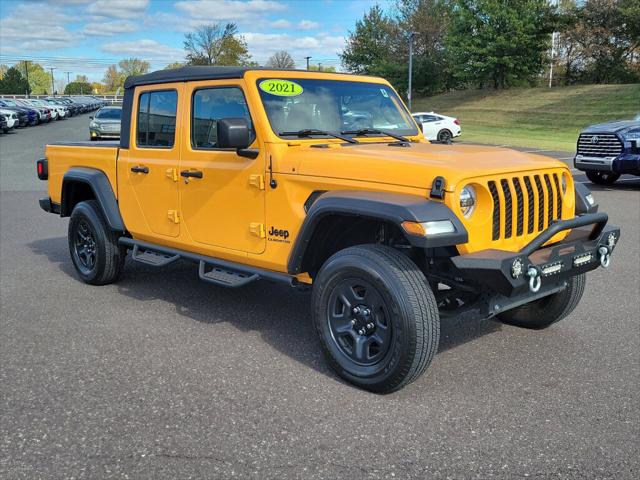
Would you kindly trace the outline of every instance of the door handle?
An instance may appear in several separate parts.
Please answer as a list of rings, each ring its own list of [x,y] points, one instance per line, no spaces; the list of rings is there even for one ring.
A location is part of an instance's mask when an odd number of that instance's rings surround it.
[[[203,173],[202,171],[194,170],[184,170],[180,172],[181,177],[189,178],[191,177],[194,178],[203,178]]]
[[[141,173],[148,174],[149,172],[149,168],[145,166],[135,166],[131,168],[131,172],[137,173]]]

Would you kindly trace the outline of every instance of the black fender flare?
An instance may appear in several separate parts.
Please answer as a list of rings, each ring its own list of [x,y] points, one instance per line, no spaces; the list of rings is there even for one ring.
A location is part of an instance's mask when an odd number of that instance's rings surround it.
[[[73,199],[72,193],[74,186],[79,183],[87,185],[92,191],[104,215],[111,230],[125,232],[125,227],[119,209],[118,203],[114,193],[110,182],[105,173],[97,169],[84,167],[75,167],[68,170],[64,175],[62,185],[62,191],[60,213],[62,217],[70,216],[74,205],[71,203]]]
[[[453,212],[443,203],[430,200],[427,198],[413,195],[379,192],[340,190],[341,191],[330,191],[317,195],[312,194],[310,198],[313,202],[308,208],[306,217],[298,234],[288,260],[288,273],[293,274],[301,273],[303,260],[314,234],[316,228],[322,219],[330,215],[364,217],[389,222],[398,226],[403,231],[401,224],[405,221],[422,222],[444,220],[451,220],[456,232],[427,237],[406,234],[407,238],[412,245],[419,248],[432,248],[458,245],[468,242],[468,234],[464,226]]]

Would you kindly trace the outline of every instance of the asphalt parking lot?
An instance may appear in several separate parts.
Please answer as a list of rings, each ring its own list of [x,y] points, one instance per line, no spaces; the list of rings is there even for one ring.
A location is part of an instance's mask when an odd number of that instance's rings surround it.
[[[382,397],[359,390],[341,381],[326,367],[309,321],[309,294],[262,281],[234,291],[201,283],[192,264],[183,263],[159,271],[131,262],[121,282],[103,287],[86,286],[76,278],[68,254],[66,236],[67,220],[42,212],[36,203],[46,186],[35,178],[34,161],[42,155],[46,142],[88,139],[88,115],[0,136],[0,478],[307,478],[577,478],[638,478],[640,463],[640,179],[629,177],[609,188],[593,187],[595,197],[614,224],[622,226],[622,238],[609,269],[590,273],[584,299],[570,317],[544,331],[528,331],[469,316],[443,322],[439,353],[428,373],[400,392]]]

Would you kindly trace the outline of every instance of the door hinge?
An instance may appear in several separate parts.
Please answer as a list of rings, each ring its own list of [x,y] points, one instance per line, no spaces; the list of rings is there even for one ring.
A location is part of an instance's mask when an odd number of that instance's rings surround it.
[[[250,233],[260,238],[265,238],[266,236],[266,231],[263,223],[250,223]]]
[[[264,190],[265,188],[265,184],[263,175],[259,174],[252,174],[254,175],[250,175],[249,180],[250,185],[254,186],[260,190]]]
[[[177,169],[173,168],[170,168],[166,170],[166,176],[176,182],[178,181],[178,173]]]
[[[180,221],[179,216],[177,210],[168,210],[167,215],[168,219],[177,224]]]

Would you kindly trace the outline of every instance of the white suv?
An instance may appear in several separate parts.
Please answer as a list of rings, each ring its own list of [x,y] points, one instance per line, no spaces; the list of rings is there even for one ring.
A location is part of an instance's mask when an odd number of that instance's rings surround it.
[[[436,141],[443,143],[449,143],[453,138],[461,135],[461,128],[459,120],[455,118],[442,115],[431,112],[418,112],[412,114],[417,123],[421,126],[424,135],[427,140]]]
[[[2,115],[6,118],[7,124],[7,130],[13,129],[14,127],[18,126],[19,122],[18,116],[16,112],[11,110],[1,109],[0,110],[0,115]]]

